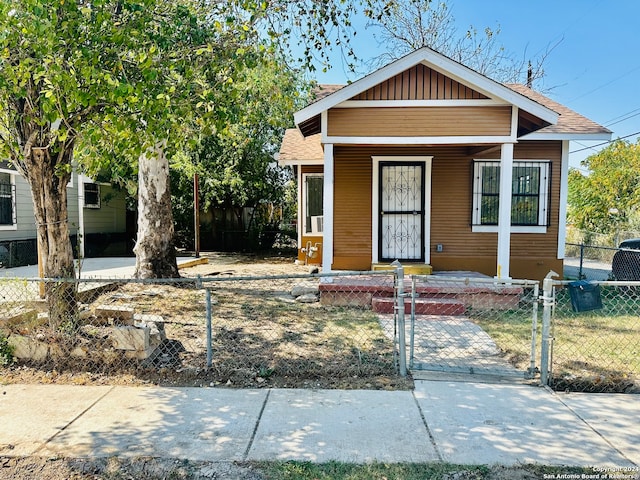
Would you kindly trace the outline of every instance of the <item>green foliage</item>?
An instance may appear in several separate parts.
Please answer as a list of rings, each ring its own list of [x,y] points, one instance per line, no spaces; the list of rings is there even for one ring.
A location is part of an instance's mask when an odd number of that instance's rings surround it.
[[[296,72],[281,68],[282,59],[271,50],[261,50],[262,57],[253,68],[239,73],[235,86],[238,97],[227,109],[226,122],[212,134],[204,138],[198,148],[191,151],[191,155],[176,155],[172,162],[173,203],[177,230],[185,245],[190,245],[193,232],[193,174],[198,173],[200,177],[199,185],[201,210],[208,211],[213,208],[232,214],[236,218],[227,229],[247,231],[258,239],[267,231],[277,230],[280,216],[273,216],[273,207],[279,207],[284,201],[290,173],[276,165],[274,158],[285,128],[290,123],[292,113],[300,103],[301,84]],[[252,209],[247,222],[242,214],[244,208]]]
[[[586,175],[575,169],[571,169],[569,173],[568,215],[569,223],[580,229],[598,233],[614,233],[620,230],[630,230],[638,227],[640,219],[637,214],[640,203],[640,143],[633,144],[627,141],[619,140],[608,146],[597,154],[590,156],[581,163],[590,172]]]
[[[14,350],[13,346],[9,344],[7,337],[0,333],[0,366],[7,366],[12,364],[14,360],[13,354]]]

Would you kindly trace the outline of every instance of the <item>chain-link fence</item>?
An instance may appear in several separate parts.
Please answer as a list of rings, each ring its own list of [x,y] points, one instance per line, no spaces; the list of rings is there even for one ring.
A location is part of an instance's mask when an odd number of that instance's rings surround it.
[[[403,277],[398,271],[252,277],[214,276],[166,280],[90,279],[67,281],[0,278],[0,365],[76,375],[88,372],[115,381],[127,375],[138,380],[177,385],[227,385],[237,387],[407,388],[411,383],[402,376],[407,369],[524,377],[531,378],[541,372],[540,381],[561,390],[621,392],[640,392],[640,315],[640,282],[585,282],[581,284],[547,280],[541,296],[538,282],[517,280],[500,281],[484,277],[461,278],[444,275]]]
[[[640,281],[640,239],[637,244],[632,242],[633,248],[600,246],[584,244],[567,244],[565,264],[565,276],[569,279],[584,279],[596,281],[614,280],[623,281]]]
[[[368,272],[364,274],[345,273],[287,276],[192,278],[141,281],[128,279],[57,281],[42,281],[38,279],[0,279],[0,335],[9,340],[6,348],[18,365],[68,372],[92,372],[108,375],[132,374],[139,378],[181,385],[221,384],[239,387],[262,386],[302,387],[306,386],[379,388],[408,381],[398,375],[398,354],[393,315],[390,319],[372,310],[372,298],[377,295],[395,296],[394,272]]]
[[[537,346],[538,340],[538,281],[512,280],[503,281],[481,276],[462,278],[444,275],[428,276],[415,276],[411,278],[411,301],[406,307],[411,310],[410,347],[410,367],[416,369],[532,378],[536,374],[539,357]]]
[[[581,282],[551,281],[545,288],[545,315],[549,317],[549,331],[544,333],[549,355],[548,370],[543,372],[543,380],[557,390],[592,392],[617,392],[640,393],[640,282]]]

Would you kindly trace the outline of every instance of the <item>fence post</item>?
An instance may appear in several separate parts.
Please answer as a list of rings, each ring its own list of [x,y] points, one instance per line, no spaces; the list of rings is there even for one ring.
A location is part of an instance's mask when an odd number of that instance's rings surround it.
[[[207,368],[211,368],[212,364],[212,317],[211,296],[211,292],[208,287],[205,291],[206,299],[206,346],[207,364]]]
[[[411,309],[410,332],[410,349],[409,364],[409,368],[413,368],[414,364],[414,356],[415,324],[415,311],[416,289],[416,277],[414,274],[411,278]]]
[[[398,317],[398,331],[399,353],[399,374],[404,377],[407,375],[406,356],[405,319],[405,308],[404,301],[405,297],[404,290],[404,269],[398,260],[396,260],[391,264],[396,267],[396,310]]]
[[[537,373],[536,364],[537,333],[538,318],[539,300],[539,285],[537,282],[534,286],[533,298],[532,319],[531,349],[530,358],[530,365],[527,374],[526,378],[533,379]]]
[[[583,273],[584,250],[585,245],[582,242],[580,245],[580,254],[579,267],[578,278],[580,279],[584,278]]]
[[[558,277],[559,275],[555,271],[550,271],[545,277],[543,284],[543,294],[542,298],[543,302],[543,315],[542,334],[541,357],[541,384],[548,385],[549,381],[550,363],[550,345],[552,340],[550,335],[551,317],[551,311],[554,304],[553,285],[553,277]]]

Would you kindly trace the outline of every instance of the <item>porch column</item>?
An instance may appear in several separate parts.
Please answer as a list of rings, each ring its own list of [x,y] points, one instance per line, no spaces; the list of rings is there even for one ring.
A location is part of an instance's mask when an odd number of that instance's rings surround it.
[[[569,155],[570,142],[566,140],[562,142],[561,167],[561,178],[559,210],[559,216],[558,223],[559,227],[558,232],[558,244],[557,259],[565,259],[566,232],[567,218],[568,190]]]
[[[323,234],[322,257],[322,271],[326,273],[331,271],[331,267],[333,262],[333,241],[334,219],[334,167],[333,144],[324,144],[324,172],[323,195]]]
[[[498,225],[497,252],[497,265],[496,278],[501,279],[505,279],[510,278],[509,268],[510,260],[510,246],[511,218],[513,161],[514,145],[511,143],[506,143],[501,145],[500,180],[499,206]]]

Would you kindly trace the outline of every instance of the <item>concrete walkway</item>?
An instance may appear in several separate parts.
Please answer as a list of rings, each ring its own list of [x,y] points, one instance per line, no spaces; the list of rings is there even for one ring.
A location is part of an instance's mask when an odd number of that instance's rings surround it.
[[[106,386],[6,385],[0,388],[0,455],[11,456],[124,457],[151,456],[210,461],[285,460],[364,462],[449,462],[463,464],[501,464],[510,466],[526,463],[622,468],[636,469],[640,464],[640,396],[618,394],[556,394],[544,388],[523,385],[433,380],[416,380],[415,391],[366,391],[275,389],[238,390],[218,388],[179,388]]]

